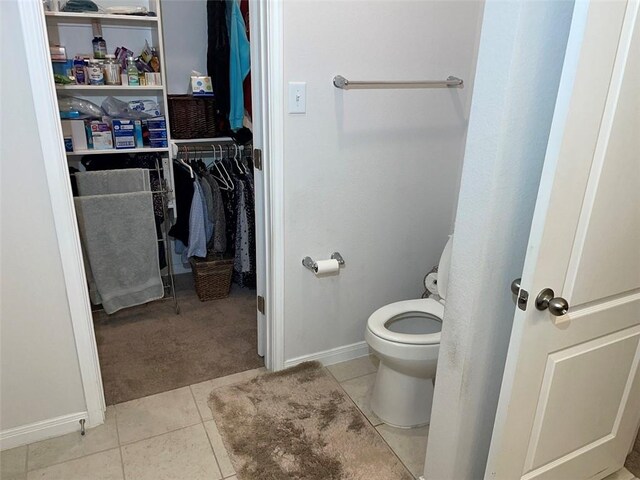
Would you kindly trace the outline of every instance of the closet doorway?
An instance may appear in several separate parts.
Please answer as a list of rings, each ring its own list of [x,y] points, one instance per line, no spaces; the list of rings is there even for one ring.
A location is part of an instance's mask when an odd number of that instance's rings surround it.
[[[138,100],[155,103],[166,125],[166,144],[146,145],[126,150],[99,151],[95,147],[79,148],[66,152],[86,271],[95,337],[94,349],[84,345],[80,352],[98,351],[95,359],[81,358],[85,371],[93,361],[101,375],[105,403],[109,405],[264,366],[270,366],[267,319],[264,308],[266,293],[265,180],[261,164],[254,161],[262,152],[263,115],[261,86],[260,22],[257,2],[150,0],[141,7],[155,14],[126,16],[108,11],[110,0],[102,0],[99,12],[44,11],[44,21],[48,44],[62,45],[72,57],[91,46],[91,36],[105,39],[107,52],[121,45],[134,52],[151,45],[160,63],[160,82],[149,85],[55,85],[60,105],[66,104],[62,97],[74,97],[104,108],[109,96],[126,103]],[[120,284],[105,286],[104,277],[114,276],[112,270],[136,268],[135,256],[119,255],[107,257],[106,266],[98,259],[118,247],[112,244],[100,250],[106,241],[124,237],[110,234],[118,229],[138,235],[145,228],[156,231],[145,258],[157,259],[161,284],[155,283],[153,294],[123,300],[117,296]],[[229,59],[226,109],[221,95],[215,100],[214,134],[205,136],[190,134],[181,117],[171,110],[180,108],[180,100],[190,99],[198,77],[210,74],[216,94],[221,92],[219,71],[223,56]],[[153,200],[153,212],[143,222],[129,202],[109,204],[106,196],[144,193]],[[91,191],[90,183],[122,182],[122,174],[144,171],[139,191]],[[238,82],[229,72],[237,67],[246,68],[250,50],[251,72]],[[140,0],[117,1],[118,7],[141,8]],[[204,229],[204,244],[194,245],[193,235]],[[215,51],[224,36],[229,43],[224,51]],[[101,205],[113,210],[101,220]],[[238,103],[238,84],[245,99]],[[246,44],[236,44],[241,36],[246,34]],[[96,385],[86,381],[85,392]],[[210,98],[201,99],[208,109]],[[229,17],[222,7],[232,9]],[[98,396],[94,390],[87,401]],[[242,112],[238,125],[238,104]]]

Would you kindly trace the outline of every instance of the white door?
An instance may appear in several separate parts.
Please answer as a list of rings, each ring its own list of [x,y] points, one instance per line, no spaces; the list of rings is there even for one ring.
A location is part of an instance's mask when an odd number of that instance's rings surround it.
[[[567,51],[523,273],[522,288],[530,294],[525,312],[517,308],[485,478],[496,479],[600,479],[622,467],[640,420],[640,202],[640,24],[637,1],[584,1],[576,1]],[[547,287],[556,292],[546,310],[536,308],[536,296]],[[567,299],[568,313],[563,315],[563,299]]]
[[[256,313],[258,343],[257,348],[258,355],[264,357],[267,367],[271,367],[271,359],[267,347],[267,329],[264,303],[267,296],[267,272],[266,261],[267,257],[266,240],[266,223],[265,213],[266,203],[264,170],[254,167],[255,215],[256,275],[256,291],[258,307]],[[264,148],[264,138],[267,127],[268,128],[263,107],[264,96],[262,86],[265,58],[263,54],[262,5],[256,0],[249,1],[250,17],[251,79],[253,125],[253,148],[263,152]]]

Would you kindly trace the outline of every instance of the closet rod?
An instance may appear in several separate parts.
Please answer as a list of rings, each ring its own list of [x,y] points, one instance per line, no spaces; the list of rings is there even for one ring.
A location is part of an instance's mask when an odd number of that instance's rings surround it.
[[[408,89],[419,88],[463,88],[464,83],[462,79],[450,75],[446,80],[407,81],[351,81],[340,75],[338,75],[333,78],[333,83],[336,88],[343,89],[389,89],[404,88]]]

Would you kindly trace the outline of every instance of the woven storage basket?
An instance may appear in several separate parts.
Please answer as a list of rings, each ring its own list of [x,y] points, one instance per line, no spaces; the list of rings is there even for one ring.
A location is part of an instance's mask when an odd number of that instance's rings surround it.
[[[194,97],[190,95],[168,95],[168,105],[171,137],[177,139],[210,138],[216,136],[216,112],[215,101],[213,97]]]
[[[194,278],[196,293],[201,301],[205,301],[227,297],[229,294],[232,277],[234,259],[223,259],[208,255],[207,259],[197,259],[191,258],[190,261]]]

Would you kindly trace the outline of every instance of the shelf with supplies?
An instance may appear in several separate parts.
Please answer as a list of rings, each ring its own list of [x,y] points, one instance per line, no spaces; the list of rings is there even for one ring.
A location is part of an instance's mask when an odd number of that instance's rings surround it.
[[[101,155],[108,154],[116,154],[139,153],[147,153],[160,152],[165,153],[169,151],[169,147],[151,148],[153,147],[139,147],[141,148],[103,149],[97,149],[78,150],[71,152],[66,152],[67,156]]]
[[[169,147],[170,133],[161,0],[105,0],[102,6],[137,12],[145,9],[154,15],[110,13],[103,11],[77,13],[45,10],[58,0],[49,0],[43,3],[43,11],[51,55],[53,72],[58,82],[55,87],[58,96],[66,155],[70,165],[75,165],[84,156],[130,155],[152,153],[157,155],[162,175],[167,183],[167,207],[175,217],[175,207],[173,170]],[[137,69],[137,82],[132,80],[132,66]],[[130,115],[133,109],[141,115]]]
[[[104,94],[112,93],[116,94],[120,93],[149,92],[160,92],[164,90],[164,85],[145,85],[141,86],[119,85],[85,85],[69,84],[67,85],[56,85],[56,90],[59,91],[82,92],[86,93],[89,92],[94,92]]]
[[[50,21],[81,23],[90,23],[96,21],[109,24],[138,24],[147,26],[157,24],[159,20],[157,16],[130,15],[118,14],[110,14],[95,12],[74,13],[66,12],[45,12],[45,18],[52,20]]]

